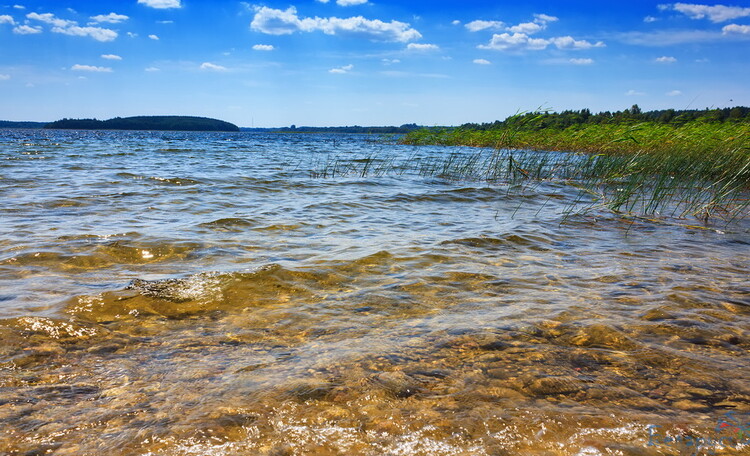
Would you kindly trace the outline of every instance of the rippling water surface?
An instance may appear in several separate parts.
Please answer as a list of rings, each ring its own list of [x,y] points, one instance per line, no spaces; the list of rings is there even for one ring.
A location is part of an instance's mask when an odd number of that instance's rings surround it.
[[[0,453],[34,455],[621,455],[750,454],[750,224],[692,227],[693,221],[627,219],[607,213],[569,213],[581,195],[574,189],[550,182],[521,190],[503,183],[457,182],[393,168],[391,173],[334,174],[341,163],[433,161],[462,149],[397,147],[360,136],[0,130]]]

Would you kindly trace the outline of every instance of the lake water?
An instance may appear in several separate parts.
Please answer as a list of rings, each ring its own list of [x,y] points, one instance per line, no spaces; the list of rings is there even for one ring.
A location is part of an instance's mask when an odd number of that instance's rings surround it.
[[[366,136],[0,130],[0,454],[36,455],[596,455],[750,454],[750,224],[745,220],[706,226],[695,220],[625,218],[605,211],[575,211],[582,195],[573,187],[549,181],[522,189],[502,182],[458,181],[418,173],[409,164],[438,162],[446,157],[476,150],[394,145]]]

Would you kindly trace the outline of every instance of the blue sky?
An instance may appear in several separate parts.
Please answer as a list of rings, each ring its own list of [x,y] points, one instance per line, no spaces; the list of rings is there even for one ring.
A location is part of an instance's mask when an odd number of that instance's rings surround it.
[[[721,107],[750,104],[750,3],[668,3],[636,0],[624,1],[545,0],[477,2],[469,0],[460,2],[386,0],[295,0],[252,2],[221,0],[41,0],[0,3],[0,119],[49,121],[64,118],[173,114],[215,117],[245,126],[399,125],[405,123],[444,125],[491,121],[540,107],[556,110],[589,108],[595,111],[624,109],[636,103],[644,109]]]

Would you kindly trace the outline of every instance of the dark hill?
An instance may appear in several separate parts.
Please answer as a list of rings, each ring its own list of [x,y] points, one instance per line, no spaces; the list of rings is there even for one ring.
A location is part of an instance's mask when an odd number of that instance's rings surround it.
[[[0,121],[0,128],[7,128],[30,129],[37,129],[42,128],[48,123],[43,122],[19,121]]]
[[[233,132],[240,131],[236,125],[220,120],[200,117],[184,116],[138,116],[122,118],[119,117],[103,121],[92,119],[63,119],[45,125],[45,129],[70,129],[93,130],[148,130],[171,131],[220,131]]]

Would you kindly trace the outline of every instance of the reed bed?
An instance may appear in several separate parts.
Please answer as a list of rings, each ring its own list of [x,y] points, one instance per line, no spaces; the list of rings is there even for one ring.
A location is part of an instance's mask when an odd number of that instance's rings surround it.
[[[317,177],[356,176],[362,177],[409,173],[460,181],[484,181],[497,184],[506,184],[515,189],[531,189],[542,182],[558,182],[578,189],[581,195],[571,207],[576,213],[601,210],[636,216],[680,218],[695,217],[706,222],[717,219],[729,222],[750,218],[750,124],[696,122],[680,126],[645,123],[622,125],[578,125],[566,129],[533,131],[515,127],[492,130],[440,129],[425,129],[406,135],[400,142],[416,145],[472,146],[479,149],[459,148],[450,153],[415,154],[401,160],[386,153],[357,159],[333,157],[312,173]]]

